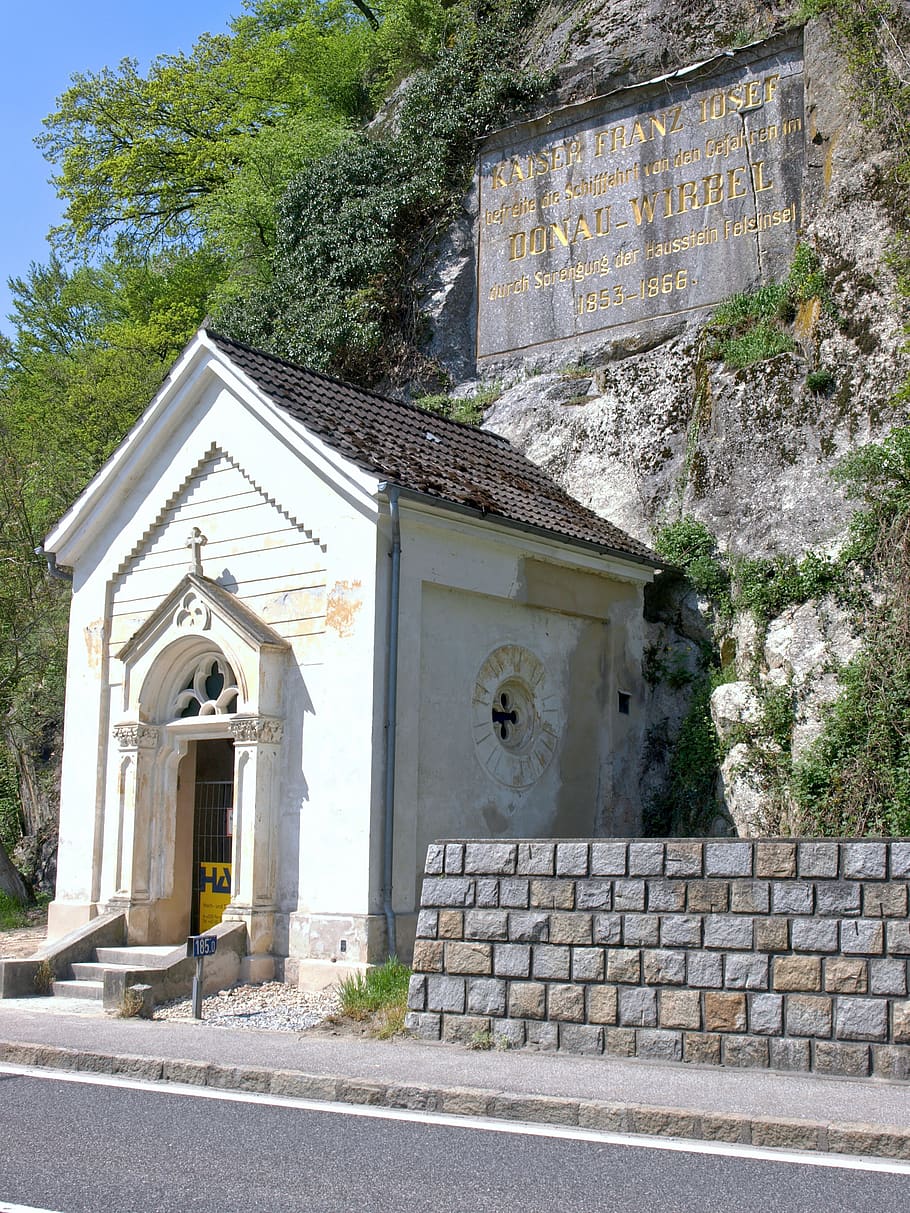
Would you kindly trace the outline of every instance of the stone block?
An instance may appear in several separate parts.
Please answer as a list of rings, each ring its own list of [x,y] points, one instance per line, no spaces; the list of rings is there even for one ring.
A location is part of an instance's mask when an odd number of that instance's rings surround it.
[[[546,1018],[546,986],[539,982],[528,982],[512,981],[508,987],[508,1014],[511,1019],[524,1019],[541,1020]]]
[[[616,1024],[618,1016],[618,993],[614,986],[590,986],[586,990],[586,1004],[587,1012],[586,1017],[588,1022],[596,1024]]]
[[[639,1058],[661,1061],[682,1061],[683,1055],[683,1036],[681,1031],[673,1031],[643,1028],[638,1030],[636,1038],[636,1053]]]
[[[612,907],[612,882],[604,879],[588,879],[576,881],[576,909],[581,910],[604,910],[609,911]]]
[[[896,956],[905,956],[910,954],[910,922],[890,921],[886,925],[888,952]]]
[[[570,962],[571,952],[569,946],[557,946],[545,944],[533,946],[532,953],[532,970],[534,978],[567,981],[570,974]]]
[[[434,876],[442,875],[444,871],[444,859],[445,849],[443,845],[434,843],[428,846],[426,855],[424,871],[425,875]]]
[[[787,951],[789,947],[789,920],[785,918],[756,918],[754,926],[754,942],[756,950],[768,953]]]
[[[581,913],[576,911],[571,913],[555,912],[550,916],[550,940],[552,944],[590,945],[592,941],[592,916],[588,913]]]
[[[591,844],[590,853],[590,870],[592,876],[625,876],[627,871],[627,842],[596,842]]]
[[[908,990],[907,981],[907,961],[902,959],[874,959],[869,962],[869,992],[878,995],[906,996]]]
[[[615,946],[622,942],[622,917],[617,914],[595,914],[593,918],[593,943]]]
[[[868,962],[862,959],[832,957],[825,960],[824,965],[825,989],[829,992],[845,994],[865,994],[868,989]]]
[[[779,995],[763,993],[749,995],[748,1002],[748,1013],[749,1031],[755,1034],[764,1035],[780,1035],[783,1030],[783,997]]]
[[[866,1077],[870,1071],[870,1050],[868,1045],[842,1043],[830,1041],[817,1041],[814,1047],[815,1067],[817,1073],[856,1077]]]
[[[438,934],[441,939],[458,940],[464,939],[464,912],[457,910],[440,910],[438,917]]]
[[[529,902],[530,907],[537,908],[570,910],[574,909],[575,888],[574,881],[564,880],[531,879],[530,883]]]
[[[492,946],[488,943],[460,942],[450,941],[445,943],[445,966],[448,974],[487,975],[492,972]],[[429,1009],[450,1010],[454,1008],[438,1007]]]
[[[730,909],[733,913],[740,914],[744,913],[761,914],[768,913],[770,906],[770,885],[768,881],[753,880],[749,881],[732,881],[730,887]]]
[[[465,848],[463,843],[450,843],[445,845],[445,870],[446,874],[455,875],[462,875],[464,871]]]
[[[633,876],[663,876],[665,844],[658,842],[631,842],[628,848],[628,875]]]
[[[407,1004],[409,1010],[418,1011],[424,1011],[426,1007],[426,978],[423,974],[413,973],[409,980]]]
[[[523,944],[512,944],[496,943],[493,948],[493,972],[496,976],[514,978],[525,978],[530,975],[531,949],[529,945]]]
[[[479,1040],[488,1039],[491,1031],[491,1019],[481,1016],[455,1015],[443,1015],[442,1039],[447,1043],[454,1043],[466,1045],[472,1045]]]
[[[412,967],[416,972],[433,973],[443,972],[443,953],[444,945],[443,941],[417,940],[414,946]]]
[[[627,987],[619,990],[619,1019],[621,1026],[654,1027],[657,1023],[657,994],[656,990],[639,987]]]
[[[697,991],[687,990],[665,990],[660,991],[659,1006],[659,1022],[662,1027],[680,1029],[700,1030],[701,1026],[701,997]]]
[[[780,914],[811,915],[813,911],[813,899],[814,887],[812,883],[799,881],[773,881],[771,888],[771,913]]]
[[[625,914],[623,918],[623,941],[626,946],[637,947],[656,947],[659,941],[659,919],[656,915],[642,914]]]
[[[884,925],[882,921],[870,919],[842,920],[840,933],[841,951],[848,954],[881,955],[884,950]]]
[[[644,911],[646,887],[644,880],[616,880],[614,884],[613,897],[613,903],[615,911],[622,911],[639,912]]]
[[[634,1057],[636,1053],[636,1033],[633,1028],[615,1027],[604,1027],[604,1050],[606,1054],[625,1057]]]
[[[867,880],[872,879],[885,879],[887,875],[887,845],[883,842],[853,842],[842,844],[842,860],[843,876],[847,879]]]
[[[811,1068],[811,1045],[808,1039],[772,1039],[770,1041],[770,1064],[772,1068],[785,1071],[808,1072]]]
[[[796,843],[784,842],[757,842],[755,846],[755,875],[760,878],[779,879],[794,877],[797,872],[796,856],[797,848]]]
[[[910,842],[890,842],[889,846],[890,858],[890,872],[892,879],[910,878]]]
[[[767,990],[769,986],[769,960],[767,955],[748,952],[730,953],[725,958],[725,987],[729,989],[746,990]]]
[[[684,878],[701,876],[703,872],[703,844],[694,842],[674,842],[666,843],[665,862],[665,873],[667,877],[677,877]]]
[[[490,978],[472,978],[467,981],[467,1008],[469,1013],[500,1017],[505,1015],[506,1009],[506,1003],[507,981]]]
[[[427,978],[426,999],[427,1010],[439,1012],[452,1012],[463,1013],[465,1009],[465,982],[463,977],[432,975]]]
[[[712,842],[705,844],[705,856],[704,867],[705,875],[709,877],[750,877],[753,873],[753,844],[749,842]]]
[[[814,917],[794,918],[791,922],[791,944],[794,951],[820,953],[832,953],[837,951],[839,946],[839,925],[838,920]]]
[[[832,1035],[832,999],[826,996],[791,994],[785,1000],[786,1028],[788,1035],[799,1037],[826,1038]]]
[[[698,1064],[721,1065],[721,1036],[714,1034],[685,1032],[683,1039],[683,1059],[687,1062]]]
[[[583,1022],[585,1015],[585,990],[583,986],[572,984],[551,984],[548,988],[548,1019],[559,1021]]]
[[[837,916],[856,915],[860,914],[861,898],[861,886],[856,882],[844,881],[820,882],[816,889],[816,913],[820,915]]]
[[[661,949],[663,950],[647,950],[643,952],[643,975],[645,983],[651,985],[683,985],[686,981],[686,953],[679,950]]]
[[[500,883],[498,878],[492,877],[477,877],[475,884],[475,906],[486,908],[495,908],[499,906],[499,895]]]
[[[465,915],[464,928],[466,938],[471,939],[495,941],[504,941],[508,939],[508,911],[499,909],[469,910]]]
[[[820,1125],[796,1119],[785,1119],[776,1117],[772,1120],[763,1120],[757,1119],[752,1121],[750,1137],[753,1146],[779,1149],[799,1149],[805,1151],[818,1151],[822,1146]]]
[[[513,942],[528,942],[532,943],[547,942],[549,938],[549,915],[541,912],[513,912],[508,914],[508,939]]]
[[[639,950],[616,949],[607,950],[607,980],[611,982],[631,984],[638,984],[641,980],[641,954]]]
[[[693,881],[689,883],[687,904],[689,912],[706,913],[726,912],[729,907],[729,886],[727,882],[715,880],[711,881]]]
[[[906,917],[908,905],[908,892],[906,883],[887,883],[883,884],[865,884],[863,890],[863,915],[868,918],[879,917],[889,918],[898,917]]]
[[[558,1027],[555,1023],[541,1022],[531,1019],[525,1023],[526,1043],[529,1048],[544,1052],[555,1052],[558,1048]]]
[[[603,948],[591,948],[581,947],[571,949],[571,974],[572,980],[578,982],[603,981],[605,974],[605,957]]]
[[[663,879],[648,881],[646,905],[649,912],[679,912],[685,910],[686,896],[686,882]]]
[[[798,844],[798,864],[799,876],[804,879],[836,879],[838,875],[840,846],[835,842],[817,842],[802,842]]]
[[[905,1044],[910,1042],[910,1002],[901,1001],[893,1003],[892,1010],[892,1021],[893,1025],[892,1038],[895,1043]]]
[[[702,918],[697,915],[669,915],[661,918],[660,933],[660,944],[665,947],[697,948],[701,946],[702,938]]]
[[[835,1014],[835,1037],[839,1040],[872,1041],[885,1042],[888,1037],[888,1002],[884,999],[843,996],[837,999]]]
[[[604,1047],[604,1035],[602,1027],[591,1025],[562,1022],[559,1025],[559,1049],[564,1052],[575,1054],[590,1055],[598,1055],[603,1053]]]
[[[589,871],[589,848],[586,842],[575,842],[571,843],[556,843],[556,876],[587,876]]]
[[[773,963],[773,988],[778,991],[811,992],[821,990],[821,960],[815,957],[793,956],[775,956]]]
[[[467,875],[479,874],[486,875],[512,875],[516,874],[517,852],[517,844],[508,842],[468,842],[465,847],[464,870]]]
[[[407,1029],[415,1034],[419,1039],[432,1040],[440,1040],[442,1028],[442,1018],[441,1014],[421,1013],[410,1011],[405,1018],[405,1025]]]
[[[499,883],[499,905],[504,908],[517,909],[527,909],[529,904],[529,879],[517,878],[502,878]]]
[[[698,951],[687,952],[687,980],[689,985],[696,988],[711,988],[718,989],[723,987],[723,956],[719,953],[710,953]]]
[[[898,1045],[874,1045],[872,1049],[872,1060],[874,1072],[877,1076],[888,1079],[906,1081],[910,1076],[910,1047]]]
[[[438,932],[439,916],[439,912],[435,910],[420,910],[418,914],[416,933],[417,939],[431,939],[436,938]]]
[[[520,1048],[524,1046],[526,1039],[526,1028],[523,1020],[503,1019],[495,1019],[492,1024],[492,1030],[495,1047],[503,1049]]]
[[[704,921],[704,947],[711,949],[751,949],[753,945],[753,920],[750,916],[708,915]]]
[[[422,907],[468,907],[474,904],[475,885],[473,880],[461,877],[426,877],[423,882],[421,899]]]
[[[531,875],[552,876],[555,871],[555,844],[550,842],[517,843],[517,857],[516,870],[519,875]]]
[[[770,1058],[768,1038],[743,1035],[731,1035],[723,1037],[722,1053],[724,1065],[729,1067],[752,1068],[768,1068]]]
[[[747,1029],[747,1006],[745,994],[708,991],[704,995],[704,1028],[710,1032],[731,1032],[742,1033]]]

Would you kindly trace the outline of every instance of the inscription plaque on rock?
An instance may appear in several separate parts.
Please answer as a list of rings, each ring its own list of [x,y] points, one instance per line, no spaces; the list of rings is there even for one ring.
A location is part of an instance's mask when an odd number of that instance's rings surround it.
[[[790,39],[746,49],[674,75],[562,110],[491,136],[480,155],[479,170],[478,308],[477,355],[479,361],[543,346],[645,330],[658,320],[709,307],[734,293],[785,273],[800,228],[804,143],[803,67],[801,49]]]

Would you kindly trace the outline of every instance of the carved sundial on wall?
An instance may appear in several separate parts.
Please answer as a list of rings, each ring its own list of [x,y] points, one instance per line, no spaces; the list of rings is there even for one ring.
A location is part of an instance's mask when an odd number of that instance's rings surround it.
[[[561,721],[557,698],[549,691],[546,668],[536,655],[522,646],[509,644],[498,647],[486,658],[476,676],[472,704],[474,744],[479,761],[489,774],[500,783],[513,788],[525,788],[533,784],[547,768],[558,746]]]

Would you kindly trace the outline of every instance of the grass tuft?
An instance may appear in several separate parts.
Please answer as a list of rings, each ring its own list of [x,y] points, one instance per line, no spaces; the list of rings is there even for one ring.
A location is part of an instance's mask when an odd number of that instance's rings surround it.
[[[372,1018],[375,1035],[380,1039],[388,1039],[402,1030],[407,1007],[407,995],[411,969],[394,957],[390,957],[384,964],[360,973],[353,974],[338,983],[343,1014],[355,1020],[362,1021]]]

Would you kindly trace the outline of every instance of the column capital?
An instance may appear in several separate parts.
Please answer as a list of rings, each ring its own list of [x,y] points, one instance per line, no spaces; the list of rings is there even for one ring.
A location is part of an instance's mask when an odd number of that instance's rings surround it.
[[[115,725],[112,730],[113,735],[117,741],[120,748],[124,750],[131,749],[148,749],[157,747],[159,742],[159,731],[157,727],[137,722],[132,722]]]
[[[260,716],[234,716],[228,725],[229,731],[236,744],[254,745],[261,744],[280,744],[283,738],[283,721],[276,718]]]

